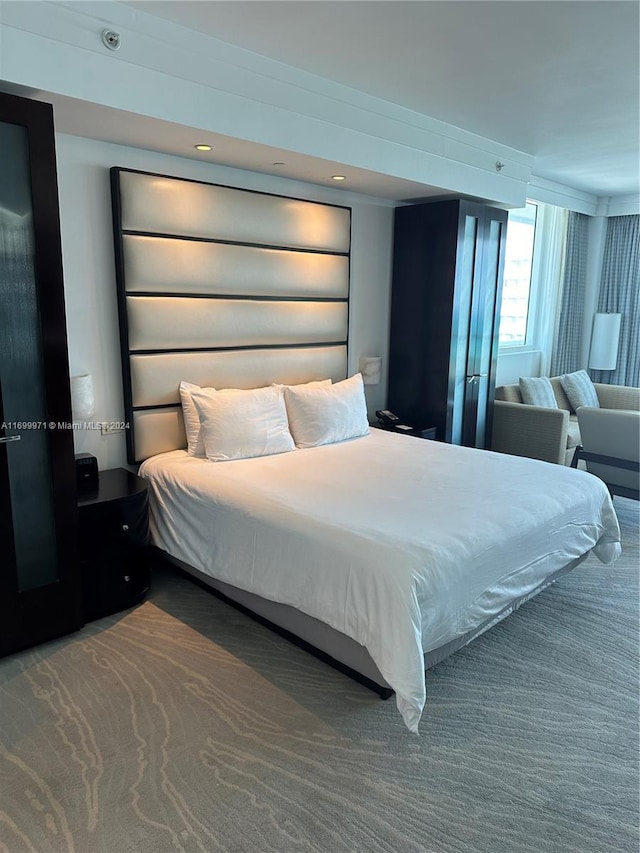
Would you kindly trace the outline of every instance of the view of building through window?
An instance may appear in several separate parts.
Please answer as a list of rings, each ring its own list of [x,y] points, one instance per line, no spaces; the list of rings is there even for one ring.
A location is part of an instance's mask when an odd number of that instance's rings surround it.
[[[499,332],[499,346],[521,346],[527,344],[527,331],[531,284],[537,205],[528,202],[525,208],[509,211],[507,233],[504,275]]]

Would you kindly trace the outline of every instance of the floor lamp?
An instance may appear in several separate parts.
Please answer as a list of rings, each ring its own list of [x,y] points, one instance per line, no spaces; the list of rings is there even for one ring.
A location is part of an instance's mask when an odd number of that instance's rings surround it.
[[[588,365],[590,369],[608,371],[615,370],[617,363],[621,321],[622,314],[618,313],[596,313],[594,317],[591,340],[591,345]]]

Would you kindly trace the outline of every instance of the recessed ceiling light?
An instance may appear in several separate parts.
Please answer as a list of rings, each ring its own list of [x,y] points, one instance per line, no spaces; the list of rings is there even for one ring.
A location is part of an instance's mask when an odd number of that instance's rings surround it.
[[[198,144],[194,146],[198,151],[211,151],[213,147],[213,146],[206,144]]]
[[[332,180],[337,181],[342,181],[346,180],[346,176],[342,175],[333,175],[332,178]]]

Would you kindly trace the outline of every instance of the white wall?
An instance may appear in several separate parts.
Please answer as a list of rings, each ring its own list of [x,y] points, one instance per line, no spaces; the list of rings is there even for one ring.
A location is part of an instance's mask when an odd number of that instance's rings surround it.
[[[381,385],[367,387],[367,399],[370,413],[384,405],[386,399],[393,207],[390,203],[332,189],[91,140],[59,134],[56,140],[70,369],[72,375],[88,372],[93,378],[96,402],[95,422],[118,420],[124,417],[116,292],[109,170],[111,166],[126,167],[351,206],[352,220],[349,373],[357,372],[360,355],[380,355],[383,359],[383,373]],[[123,432],[102,436],[98,430],[76,432],[76,450],[96,454],[101,470],[126,464],[125,438]]]
[[[496,375],[496,385],[517,384],[520,377],[536,377],[540,375],[541,352],[538,350],[530,350],[526,351],[512,352],[501,351],[498,356]]]

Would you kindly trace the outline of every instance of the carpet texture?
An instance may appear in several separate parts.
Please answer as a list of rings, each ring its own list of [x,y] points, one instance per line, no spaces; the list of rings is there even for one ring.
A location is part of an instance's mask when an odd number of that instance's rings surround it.
[[[614,499],[623,529],[624,556],[611,568],[589,560],[462,651],[428,672],[428,700],[418,737],[405,730],[392,699],[386,702],[170,570],[156,573],[151,598],[136,609],[92,623],[78,633],[0,661],[0,849],[7,853],[216,851],[268,853],[382,851],[393,853],[609,853],[638,852],[638,503]]]

